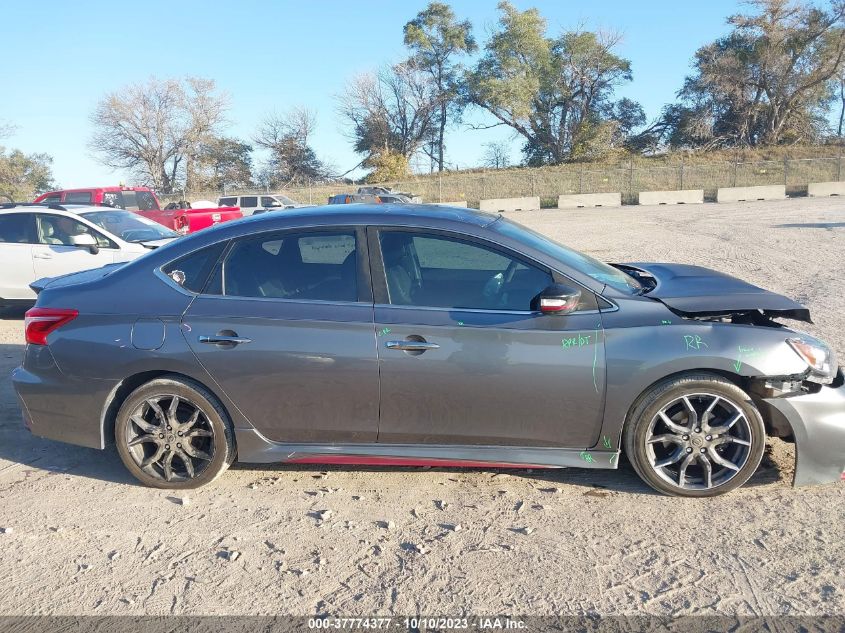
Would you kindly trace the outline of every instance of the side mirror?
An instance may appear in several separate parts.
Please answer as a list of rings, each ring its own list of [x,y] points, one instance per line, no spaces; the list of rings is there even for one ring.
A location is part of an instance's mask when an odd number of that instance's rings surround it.
[[[552,284],[546,288],[533,299],[531,303],[531,310],[550,315],[564,315],[573,312],[577,307],[581,297],[581,290],[564,284]]]
[[[100,251],[96,239],[90,233],[84,233],[82,234],[74,235],[70,238],[72,246],[86,248],[93,254],[96,254]]]

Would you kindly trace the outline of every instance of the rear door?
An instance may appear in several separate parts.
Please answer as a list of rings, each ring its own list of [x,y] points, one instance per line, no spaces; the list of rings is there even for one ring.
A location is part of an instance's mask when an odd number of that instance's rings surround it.
[[[333,227],[329,229],[276,231],[232,240],[205,291],[194,300],[184,316],[184,332],[199,361],[255,427],[271,440],[290,443],[375,442],[378,429],[378,364],[373,325],[373,308],[364,230]]]
[[[35,239],[35,215],[30,213],[11,213],[0,215],[0,268],[3,272],[0,276],[0,299],[13,300],[26,300],[35,298],[35,294],[28,286],[36,279],[35,275],[32,256]]]

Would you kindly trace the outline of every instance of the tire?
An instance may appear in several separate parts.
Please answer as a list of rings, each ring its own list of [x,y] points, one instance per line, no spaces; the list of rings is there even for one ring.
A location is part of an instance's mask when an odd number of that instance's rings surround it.
[[[115,440],[119,454],[125,466],[134,477],[147,486],[165,489],[194,489],[210,483],[222,474],[234,460],[236,451],[231,422],[222,406],[208,390],[196,382],[179,377],[162,377],[146,383],[132,392],[119,408],[115,425]],[[175,402],[175,418],[173,408]]]
[[[657,384],[642,395],[633,408],[625,428],[623,441],[625,453],[638,474],[649,486],[666,495],[698,498],[716,496],[731,491],[745,483],[755,472],[763,456],[766,436],[763,421],[759,411],[749,396],[737,385],[717,375],[705,373],[696,373],[669,378]]]

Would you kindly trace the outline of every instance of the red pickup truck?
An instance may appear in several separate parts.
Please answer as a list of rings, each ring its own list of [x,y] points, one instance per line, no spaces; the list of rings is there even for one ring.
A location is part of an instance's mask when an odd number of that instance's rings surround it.
[[[224,207],[192,208],[181,205],[170,205],[163,210],[154,192],[147,187],[132,187],[116,186],[60,190],[46,193],[35,199],[36,203],[78,204],[121,208],[135,212],[168,227],[181,234],[191,233],[219,223],[243,217],[239,207]]]

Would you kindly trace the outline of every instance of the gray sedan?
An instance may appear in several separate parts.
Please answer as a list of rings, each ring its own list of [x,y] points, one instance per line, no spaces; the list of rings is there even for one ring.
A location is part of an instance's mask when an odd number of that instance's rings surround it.
[[[783,326],[777,319],[810,320],[803,305],[724,274],[694,266],[650,263],[604,264],[499,216],[438,206],[340,205],[258,216],[224,224],[172,243],[127,264],[35,282],[38,304],[26,314],[27,353],[12,377],[27,425],[36,435],[100,449],[114,443],[128,470],[143,483],[162,488],[194,488],[217,478],[232,462],[523,467],[617,468],[622,452],[647,484],[668,495],[710,497],[741,486],[758,468],[768,434],[796,442],[795,485],[838,481],[845,467],[845,386],[832,351],[821,341]]]

